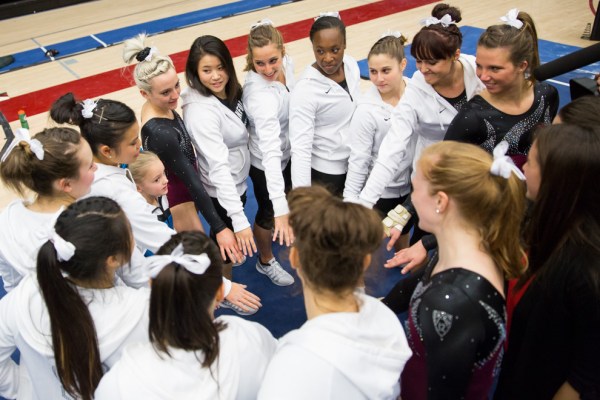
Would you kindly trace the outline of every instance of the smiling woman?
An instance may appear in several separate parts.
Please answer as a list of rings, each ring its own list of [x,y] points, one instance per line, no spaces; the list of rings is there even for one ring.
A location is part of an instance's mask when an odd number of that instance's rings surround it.
[[[159,55],[157,49],[145,46],[145,35],[140,35],[126,41],[123,50],[123,60],[129,63],[138,61],[133,74],[137,86],[142,96],[146,101],[142,107],[142,129],[141,133],[144,149],[156,153],[165,166],[167,176],[169,180],[167,198],[173,218],[174,227],[177,231],[190,230],[203,230],[197,212],[201,212],[217,235],[217,239],[222,252],[237,252],[237,244],[232,232],[228,229],[218,215],[204,187],[198,178],[196,158],[189,135],[181,118],[176,110],[181,89],[180,81],[170,57]]]
[[[134,72],[134,77],[141,94],[147,100],[142,107],[142,136],[144,148],[156,153],[164,165],[168,183],[167,199],[169,204],[175,230],[203,230],[196,210],[201,212],[211,226],[211,233],[219,246],[223,260],[229,257],[237,260],[242,258],[235,236],[219,214],[212,200],[205,189],[198,172],[197,160],[190,135],[176,109],[180,92],[180,81],[170,57],[158,55],[156,48],[146,47],[144,34],[124,42],[123,59],[127,62],[139,61]],[[259,308],[258,298],[236,283],[226,283],[225,304],[231,304],[243,312],[248,307]],[[139,189],[140,182],[136,179]],[[197,59],[193,64],[198,65]]]
[[[534,23],[529,14],[513,9],[504,18],[505,24],[490,26],[479,39],[476,56],[477,74],[485,86],[485,90],[471,100],[455,118],[448,129],[445,139],[461,141],[476,144],[491,153],[493,149],[500,141],[505,140],[510,144],[508,153],[520,168],[525,161],[533,140],[532,131],[541,124],[550,124],[556,114],[559,102],[557,90],[546,82],[538,83],[530,72],[539,65],[539,57],[537,45],[537,34]]]
[[[186,64],[186,79],[189,86],[182,93],[182,105],[185,124],[197,152],[201,179],[219,216],[235,234],[239,250],[249,257],[257,250],[250,224],[244,212],[250,160],[248,145],[249,138],[247,128],[248,118],[241,99],[242,91],[236,75],[231,54],[223,41],[217,37],[206,35],[197,38],[192,44]],[[254,314],[260,306],[259,298],[244,290],[242,304],[232,305],[226,301],[222,305],[247,314]],[[244,263],[244,259],[231,252],[227,254],[225,276],[230,275],[232,262]],[[215,232],[211,228],[211,237],[215,240]]]
[[[431,16],[423,21],[425,25],[414,37],[411,47],[411,54],[417,61],[417,68],[399,103],[393,110],[391,128],[382,142],[377,160],[360,195],[360,201],[371,208],[381,197],[385,189],[397,175],[409,171],[419,157],[422,150],[429,145],[442,140],[448,126],[464,104],[484,87],[475,73],[475,61],[473,56],[461,54],[462,34],[457,25],[462,19],[460,9],[442,3],[435,6],[432,11]]]
[[[259,255],[256,266],[258,271],[268,276],[275,285],[286,286],[293,284],[294,278],[284,270],[273,255],[272,244],[278,237],[280,243],[289,246],[294,238],[288,222],[289,210],[285,194],[291,189],[290,141],[288,133],[290,88],[294,86],[294,70],[291,57],[286,54],[281,33],[273,25],[269,19],[260,21],[252,26],[248,38],[248,54],[246,58],[246,68],[248,72],[244,86],[242,100],[249,119],[249,147],[251,159],[250,174],[258,207],[253,230],[256,239]]]

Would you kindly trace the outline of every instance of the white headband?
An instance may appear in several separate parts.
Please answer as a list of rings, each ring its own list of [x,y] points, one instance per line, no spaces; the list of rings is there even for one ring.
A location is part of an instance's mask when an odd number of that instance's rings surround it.
[[[518,29],[521,29],[523,25],[522,21],[518,19],[519,10],[515,8],[509,10],[507,14],[504,16],[499,18],[506,24],[509,25]]]
[[[273,22],[270,19],[266,18],[265,19],[261,19],[261,20],[251,25],[250,30],[251,31],[261,26],[274,26]]]
[[[87,99],[82,101],[82,107],[83,107],[81,112],[83,117],[86,119],[92,118],[94,114],[93,113],[93,112],[97,105],[97,101],[95,101],[91,99]]]
[[[421,24],[427,27],[431,25],[440,24],[445,28],[449,26],[451,24],[455,24],[455,20],[454,22],[449,14],[445,14],[441,19],[437,19],[437,18],[432,16],[425,19],[421,20]]]
[[[171,253],[170,255],[158,255],[152,256],[147,259],[148,274],[150,278],[155,279],[163,269],[165,267],[173,262],[178,264],[193,274],[200,275],[204,274],[211,264],[211,262],[206,252],[199,255],[184,254],[183,245],[181,242]]]
[[[337,18],[341,20],[341,18],[339,12],[335,11],[330,11],[332,12],[324,12],[320,13],[317,17],[314,18],[315,21],[323,17],[332,17]]]
[[[392,31],[388,29],[386,32],[381,35],[380,39],[390,36],[392,37],[399,38],[403,35],[402,34],[400,31]]]
[[[48,233],[48,240],[53,243],[55,249],[57,253],[58,261],[68,261],[72,258],[74,254],[76,249],[74,245],[64,239],[52,228]]]
[[[19,128],[15,133],[15,135],[12,141],[6,150],[5,154],[1,158],[0,162],[4,162],[8,156],[12,151],[19,143],[23,141],[29,144],[31,150],[40,161],[44,159],[44,151],[42,143],[36,139],[30,139],[29,131],[23,128]]]
[[[502,141],[494,148],[493,153],[494,160],[490,169],[490,171],[493,175],[500,176],[506,179],[510,178],[511,173],[514,173],[519,179],[524,180],[526,179],[524,175],[518,167],[514,163],[510,157],[505,155],[510,145],[506,141]]]

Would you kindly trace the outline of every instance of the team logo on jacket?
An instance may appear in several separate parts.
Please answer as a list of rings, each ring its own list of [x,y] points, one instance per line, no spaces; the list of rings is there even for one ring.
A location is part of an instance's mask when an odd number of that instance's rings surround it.
[[[450,330],[452,325],[453,315],[446,312],[437,310],[433,310],[432,317],[433,315],[433,322],[435,330],[439,337],[442,342],[444,337]]]

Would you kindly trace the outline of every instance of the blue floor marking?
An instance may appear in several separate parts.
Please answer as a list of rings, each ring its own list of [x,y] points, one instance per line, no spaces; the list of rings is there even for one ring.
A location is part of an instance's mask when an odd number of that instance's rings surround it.
[[[274,6],[289,3],[293,0],[242,0],[235,2],[156,20],[100,33],[93,33],[96,37],[110,46],[119,43],[140,33],[144,32],[151,35],[182,28],[240,14],[259,10]],[[80,53],[102,48],[102,44],[95,40],[90,36],[52,44],[44,44],[45,49],[55,49],[59,51],[57,59],[68,57]],[[15,61],[11,64],[0,69],[0,73],[6,72],[51,61],[41,49],[37,48],[13,54]]]
[[[575,78],[588,77],[592,74],[600,71],[600,62],[587,66],[556,77],[547,81],[556,87],[559,93],[561,108],[570,101],[569,80]],[[545,40],[539,40],[539,51],[542,64],[581,49],[579,47],[562,44]],[[462,53],[475,55],[477,42],[484,29],[468,26],[460,27],[463,37]],[[411,77],[416,70],[415,60],[410,54],[410,45],[407,45],[405,50],[408,63],[404,72],[404,76]],[[361,77],[368,79],[369,75],[367,59],[359,60],[359,65],[361,73]]]

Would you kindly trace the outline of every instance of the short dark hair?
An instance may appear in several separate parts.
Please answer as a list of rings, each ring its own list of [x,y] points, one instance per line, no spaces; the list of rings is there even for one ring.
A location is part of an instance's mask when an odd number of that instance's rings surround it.
[[[313,23],[310,30],[309,35],[310,41],[313,42],[314,36],[319,31],[326,29],[338,29],[343,37],[343,42],[346,43],[346,29],[345,25],[341,19],[336,17],[330,16],[324,16],[316,19]]]

